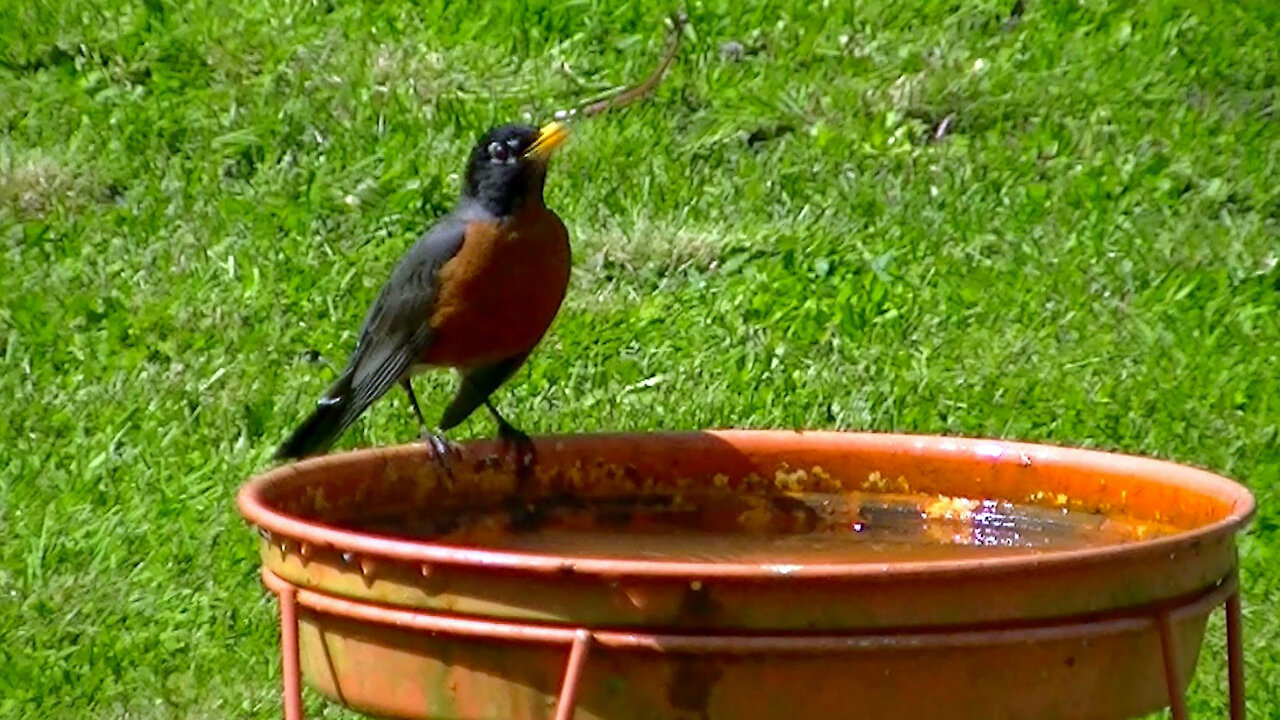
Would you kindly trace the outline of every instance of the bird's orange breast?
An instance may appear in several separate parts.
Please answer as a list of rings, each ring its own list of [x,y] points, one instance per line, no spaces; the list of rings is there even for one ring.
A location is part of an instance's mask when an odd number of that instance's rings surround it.
[[[567,230],[555,214],[541,205],[523,209],[505,222],[471,222],[465,229],[464,241],[457,254],[441,267],[437,276],[437,293],[430,319],[434,337],[420,360],[426,365],[468,367],[483,365],[533,350],[551,324],[565,296],[571,264]]]

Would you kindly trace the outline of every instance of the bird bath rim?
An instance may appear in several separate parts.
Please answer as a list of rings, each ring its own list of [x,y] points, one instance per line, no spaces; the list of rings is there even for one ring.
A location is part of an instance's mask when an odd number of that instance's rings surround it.
[[[350,463],[354,467],[418,454],[430,462],[422,443],[357,450],[307,459],[271,470],[244,484],[236,499],[241,513],[252,524],[283,539],[350,552],[360,556],[427,565],[453,565],[532,574],[701,580],[785,581],[834,579],[863,581],[1021,572],[1030,569],[1049,570],[1112,562],[1118,557],[1157,556],[1182,550],[1208,539],[1232,534],[1246,525],[1256,512],[1256,501],[1245,486],[1209,471],[1148,457],[1063,446],[967,437],[831,431],[713,430],[692,432],[571,434],[534,437],[540,448],[570,441],[587,445],[631,439],[667,440],[704,436],[756,445],[775,445],[781,453],[794,441],[845,443],[861,452],[894,452],[986,460],[992,463],[1026,467],[1056,464],[1116,475],[1139,476],[1180,490],[1203,494],[1231,506],[1226,515],[1206,524],[1167,535],[1125,543],[1077,549],[982,558],[888,562],[810,562],[784,563],[682,561],[560,555],[469,547],[341,529],[325,523],[299,519],[274,509],[267,495],[272,486],[326,465]],[[464,452],[496,448],[492,442],[478,441],[463,444]]]

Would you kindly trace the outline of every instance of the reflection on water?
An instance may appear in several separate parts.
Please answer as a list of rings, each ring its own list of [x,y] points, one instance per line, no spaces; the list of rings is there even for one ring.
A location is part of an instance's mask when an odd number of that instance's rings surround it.
[[[1173,529],[1124,517],[1001,501],[912,494],[856,493],[801,493],[752,498],[727,494],[635,496],[593,500],[561,498],[442,517],[393,518],[348,525],[351,529],[453,544],[572,556],[619,557],[674,560],[761,562],[896,562],[972,558],[1058,551],[1131,542],[1169,532]]]

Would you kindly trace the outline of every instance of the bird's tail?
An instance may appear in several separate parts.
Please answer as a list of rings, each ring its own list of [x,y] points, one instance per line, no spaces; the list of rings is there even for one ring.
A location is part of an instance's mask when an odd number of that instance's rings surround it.
[[[290,436],[276,452],[275,459],[280,460],[298,459],[322,452],[328,449],[360,413],[352,411],[351,377],[348,373],[341,377],[318,404],[315,410]]]

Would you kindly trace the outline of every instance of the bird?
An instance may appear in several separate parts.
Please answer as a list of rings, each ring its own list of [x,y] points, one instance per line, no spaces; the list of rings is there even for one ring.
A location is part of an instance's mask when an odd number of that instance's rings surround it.
[[[569,134],[565,123],[552,122],[540,128],[523,124],[504,124],[485,131],[469,154],[459,199],[453,209],[422,234],[397,263],[366,316],[345,369],[322,396],[312,413],[292,432],[275,453],[276,460],[295,460],[323,453],[377,400],[399,383],[407,395],[421,433],[439,463],[447,470],[447,455],[456,449],[443,436],[483,405],[496,421],[499,439],[516,449],[521,467],[532,464],[534,448],[529,436],[509,423],[494,406],[490,396],[521,367],[548,330],[567,293],[571,262],[569,235],[563,222],[544,202],[548,162]],[[459,376],[459,387],[434,430],[428,428],[410,380],[425,370],[451,367]]]

